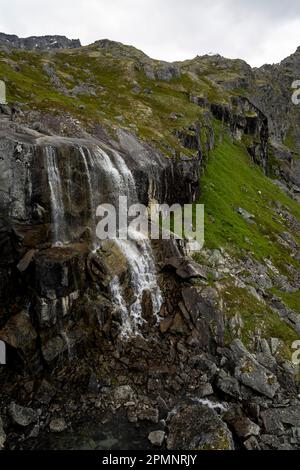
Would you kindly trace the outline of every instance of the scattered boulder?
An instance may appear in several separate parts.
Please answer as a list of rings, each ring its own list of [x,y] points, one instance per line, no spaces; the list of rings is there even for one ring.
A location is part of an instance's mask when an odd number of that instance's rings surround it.
[[[167,418],[169,412],[169,408],[164,399],[160,396],[158,396],[157,399],[157,405],[159,410],[160,418],[165,419]]]
[[[10,404],[8,408],[8,412],[13,422],[18,425],[24,427],[26,427],[32,424],[37,422],[39,418],[38,412],[34,409],[21,406],[13,402],[13,403]]]
[[[224,319],[222,314],[218,309],[211,305],[210,301],[204,299],[199,291],[194,287],[186,287],[182,289],[182,295],[185,306],[189,314],[201,337],[201,345],[207,349],[209,349],[214,341],[218,344],[222,345],[224,340]]]
[[[60,79],[57,75],[55,69],[52,64],[48,63],[45,63],[43,66],[43,70],[46,75],[47,75],[49,79],[51,84],[56,88],[62,91],[67,91],[63,85]]]
[[[181,314],[179,313],[177,313],[173,321],[171,328],[170,328],[172,332],[184,335],[185,334],[187,333],[187,328]]]
[[[242,216],[243,219],[250,223],[253,223],[254,221],[255,216],[244,209],[240,207],[236,209],[237,213]]]
[[[159,410],[156,408],[148,406],[143,406],[139,408],[137,415],[139,420],[144,421],[148,421],[153,423],[156,424],[159,422]]]
[[[49,424],[49,428],[52,433],[60,433],[66,430],[67,429],[67,425],[65,420],[62,418],[57,418],[52,420],[51,420]]]
[[[167,449],[172,450],[234,450],[234,445],[232,435],[227,426],[221,419],[215,410],[203,405],[198,404],[196,405],[189,405],[185,406],[179,411],[171,417],[169,424],[169,433],[167,441]]]
[[[153,431],[148,435],[148,439],[152,445],[159,447],[161,447],[162,446],[165,439],[165,432],[163,431]]]
[[[300,445],[300,427],[296,427],[292,428],[292,435],[291,442],[292,444],[296,444]]]
[[[137,94],[141,93],[141,89],[139,85],[135,85],[132,89],[132,93]]]
[[[231,376],[221,369],[218,375],[217,379],[216,384],[219,390],[220,390],[224,393],[234,398],[239,399],[240,399],[241,395],[240,389],[240,385],[237,379],[236,378]]]
[[[232,424],[235,431],[238,437],[242,438],[246,438],[252,436],[259,436],[260,432],[260,427],[255,423],[245,416],[240,416],[235,419]]]
[[[244,442],[244,447],[245,445],[246,450],[261,450],[261,448],[257,440],[254,436],[252,436]]]
[[[74,95],[81,95],[92,96],[96,97],[97,95],[96,91],[94,87],[85,83],[80,83],[82,84],[77,85],[72,89],[71,94]]]
[[[98,393],[99,389],[99,386],[97,378],[94,372],[91,372],[89,379],[88,387],[88,391],[95,394]]]
[[[262,412],[261,415],[262,420],[267,433],[272,434],[279,435],[284,433],[285,431],[284,425],[292,426],[296,427],[299,426],[300,418],[300,404],[294,405],[283,408],[273,408]]]
[[[169,317],[171,316],[164,318],[160,323],[160,330],[162,334],[166,333],[169,330],[173,323],[173,317]]]
[[[166,260],[163,269],[174,269],[177,275],[182,279],[187,280],[193,278],[200,278],[207,279],[207,274],[206,269],[202,267],[191,259],[187,257],[172,257],[167,259]]]
[[[213,394],[214,392],[212,385],[209,383],[203,383],[205,384],[200,384],[198,388],[198,393],[199,398],[204,398]]]
[[[42,404],[49,404],[56,393],[56,388],[45,379],[43,379],[39,387],[38,388],[34,398],[39,402]]]
[[[127,385],[122,385],[115,388],[115,389],[113,393],[113,397],[115,401],[120,402],[126,402],[135,400],[135,393],[131,386]]]
[[[37,334],[32,324],[29,316],[27,312],[23,310],[12,317],[8,321],[5,325],[0,332],[0,339],[8,344],[15,349],[19,349],[24,352],[35,348],[35,343],[37,336]]]
[[[29,438],[37,438],[39,436],[41,428],[40,427],[38,424],[35,424],[29,435]]]
[[[174,112],[172,112],[169,117],[170,117],[171,120],[176,121],[183,118],[184,117],[182,113]]]
[[[260,439],[261,441],[262,448],[265,450],[273,449],[275,450],[279,450],[281,449],[283,444],[281,438],[278,437],[270,434],[262,434]]]
[[[276,375],[260,364],[248,350],[246,349],[241,341],[237,339],[232,342],[230,349],[231,349],[233,362],[235,368],[234,375],[241,383],[269,398],[273,398],[280,387]]]

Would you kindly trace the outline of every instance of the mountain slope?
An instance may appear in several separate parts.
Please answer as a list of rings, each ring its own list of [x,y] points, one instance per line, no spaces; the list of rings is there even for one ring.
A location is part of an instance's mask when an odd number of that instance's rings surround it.
[[[152,59],[133,47],[104,39],[83,47],[64,38],[36,38],[25,41],[14,38],[0,49],[0,77],[6,82],[8,105],[0,104],[0,339],[8,345],[8,367],[0,371],[0,379],[6,382],[1,393],[0,412],[4,417],[8,448],[59,448],[86,445],[102,449],[97,432],[99,422],[112,435],[120,428],[115,445],[131,448],[134,435],[139,446],[148,446],[147,433],[163,425],[163,449],[285,449],[300,448],[297,428],[300,417],[298,367],[292,360],[294,345],[300,334],[300,297],[299,108],[291,102],[291,84],[299,71],[299,50],[280,64],[253,69],[243,61],[208,55],[173,64]],[[205,246],[200,252],[188,253],[186,243],[154,241],[152,245],[108,243],[95,247],[95,208],[102,201],[114,203],[120,193],[145,204],[199,202],[205,205]],[[18,434],[19,409],[12,400],[31,407],[32,422]],[[49,432],[50,420],[63,415],[65,432],[55,440]],[[32,436],[36,422],[41,424],[36,438]],[[34,412],[42,408],[41,420]],[[142,423],[138,432],[135,423]]]

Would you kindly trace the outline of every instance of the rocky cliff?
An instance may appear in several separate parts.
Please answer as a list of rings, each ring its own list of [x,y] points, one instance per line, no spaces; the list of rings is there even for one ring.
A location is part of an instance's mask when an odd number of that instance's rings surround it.
[[[81,42],[77,39],[73,39],[71,40],[64,36],[52,35],[54,36],[33,36],[25,38],[20,38],[15,35],[11,35],[3,33],[0,33],[0,47],[17,48],[29,50],[40,50],[61,49],[65,49],[72,48],[81,47]]]
[[[299,338],[300,232],[300,211],[298,199],[298,147],[297,108],[290,100],[290,79],[297,79],[298,52],[280,64],[252,70],[243,60],[228,60],[218,56],[197,57],[191,61],[170,64],[153,60],[134,48],[103,39],[83,48],[77,42],[55,37],[20,39],[3,35],[1,40],[10,42],[0,52],[0,72],[7,85],[8,103],[0,108],[0,339],[7,347],[7,365],[1,369],[0,379],[6,382],[1,391],[0,445],[9,448],[123,448],[161,446],[171,449],[290,449],[299,447],[298,367],[292,361],[293,343]],[[102,202],[115,204],[119,196],[127,196],[132,203],[205,203],[205,247],[192,255],[184,242],[156,240],[151,243],[143,240],[98,243],[95,235],[97,206]]]

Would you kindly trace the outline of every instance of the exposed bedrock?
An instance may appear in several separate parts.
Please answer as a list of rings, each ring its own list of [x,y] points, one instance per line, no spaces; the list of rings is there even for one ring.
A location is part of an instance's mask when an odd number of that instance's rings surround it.
[[[268,125],[268,120],[261,110],[251,102],[248,98],[242,97],[231,98],[231,104],[227,105],[212,103],[210,107],[214,117],[226,124],[229,125],[234,138],[241,140],[243,139],[248,151],[254,162],[262,167],[267,174],[269,169],[268,152],[268,140],[269,136]]]
[[[128,313],[135,318],[140,316],[140,310],[156,313],[161,303],[154,257],[150,245],[142,241],[134,245],[106,245],[100,250],[95,236],[96,224],[96,210],[99,204],[106,203],[117,204],[119,195],[128,196],[128,203],[192,203],[199,195],[199,160],[184,158],[177,161],[166,158],[146,144],[139,142],[133,135],[119,130],[116,141],[100,140],[94,138],[78,139],[44,136],[36,132],[7,123],[0,136],[0,211],[1,215],[0,238],[0,337],[26,361],[30,363],[35,349],[35,365],[40,366],[44,361],[50,364],[63,353],[72,354],[75,346],[92,333],[94,326],[104,327],[111,319],[112,311],[116,322],[122,324]],[[6,324],[23,311],[20,326],[34,332],[30,343],[9,336]],[[159,253],[166,252],[166,257],[173,254],[164,244]],[[126,324],[127,331],[138,326]],[[40,362],[36,357],[40,353]]]

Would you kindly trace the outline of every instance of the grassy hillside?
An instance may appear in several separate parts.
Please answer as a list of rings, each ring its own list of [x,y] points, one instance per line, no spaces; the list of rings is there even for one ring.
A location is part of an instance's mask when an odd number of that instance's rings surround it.
[[[146,139],[172,156],[174,151],[188,153],[181,145],[175,135],[176,131],[203,119],[204,110],[189,100],[192,94],[217,102],[226,102],[230,94],[209,77],[206,69],[195,73],[186,65],[182,70],[180,76],[171,80],[149,79],[147,73],[148,68],[153,73],[165,67],[165,64],[151,59],[136,49],[116,43],[109,43],[104,46],[101,42],[89,47],[53,52],[41,52],[17,50],[7,52],[0,51],[0,75],[7,83],[7,98],[10,103],[17,102],[20,108],[26,112],[35,110],[42,113],[54,113],[62,116],[67,113],[88,128],[98,123],[105,126],[109,129],[120,126],[136,132],[142,139]]]
[[[206,221],[205,226],[205,248],[222,249],[230,254],[233,266],[241,268],[236,277],[230,272],[221,279],[212,281],[211,285],[217,288],[220,294],[219,300],[224,307],[227,321],[226,340],[230,343],[236,336],[228,326],[229,321],[239,316],[241,323],[241,336],[245,344],[252,350],[255,345],[255,338],[258,334],[266,338],[278,338],[282,341],[280,354],[290,360],[292,342],[298,338],[298,334],[275,313],[263,299],[258,299],[248,285],[241,285],[240,280],[249,275],[247,268],[243,268],[243,262],[250,258],[265,265],[266,260],[282,275],[290,276],[292,267],[299,270],[300,266],[289,247],[280,244],[280,235],[289,230],[285,220],[278,212],[278,208],[286,211],[300,221],[300,205],[292,200],[273,183],[251,160],[242,144],[230,140],[225,134],[220,140],[210,157],[202,178],[203,191],[200,202],[205,204]],[[268,291],[270,295],[277,294],[289,308],[299,312],[300,291],[289,293],[271,287]],[[248,221],[238,213],[237,208],[241,208],[255,216]],[[195,259],[201,263],[206,263],[202,253],[195,254]],[[268,277],[274,278],[273,270],[268,268]],[[292,229],[289,234],[294,235]]]
[[[299,268],[299,263],[292,257],[290,252],[278,243],[278,237],[286,230],[285,221],[277,212],[277,208],[284,207],[300,221],[300,209],[299,204],[291,199],[268,178],[264,175],[260,168],[252,162],[243,145],[237,142],[231,141],[228,137],[224,137],[223,143],[219,143],[211,155],[202,179],[203,193],[201,200],[206,205],[206,242],[211,247],[217,247],[222,246],[240,256],[245,252],[251,252],[258,259],[270,258],[277,268],[284,269],[287,263]],[[249,223],[236,210],[241,207],[254,217]]]

